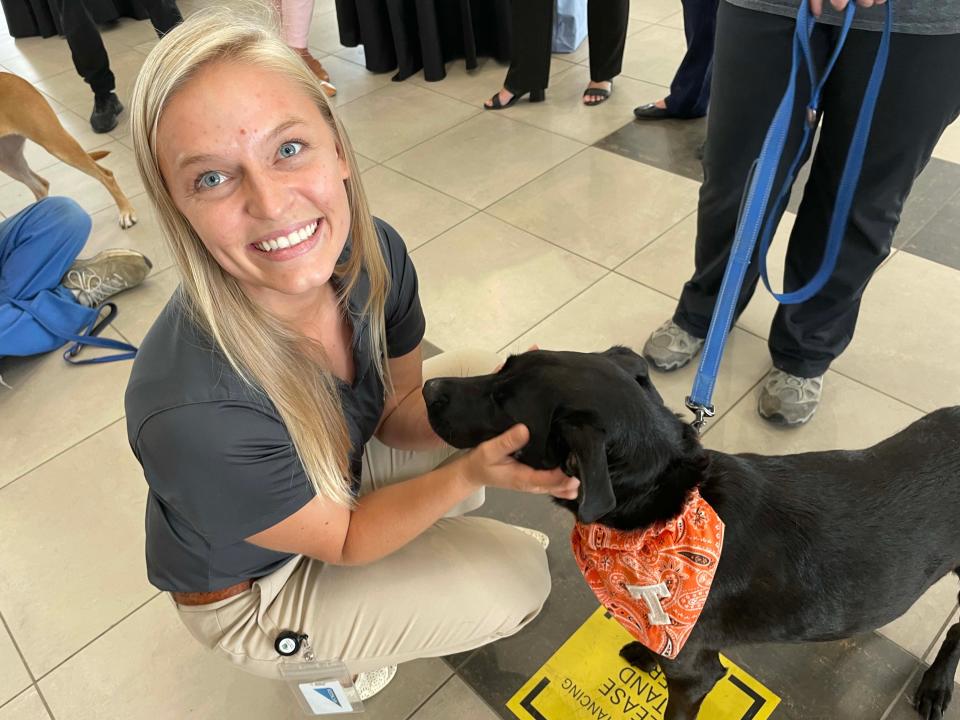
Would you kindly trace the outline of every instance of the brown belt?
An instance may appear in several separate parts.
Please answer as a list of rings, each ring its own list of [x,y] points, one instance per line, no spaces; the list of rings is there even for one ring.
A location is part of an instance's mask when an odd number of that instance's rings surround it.
[[[247,580],[229,587],[214,591],[206,592],[172,592],[171,594],[176,603],[181,605],[194,606],[203,605],[226,599],[237,595],[248,590],[252,587],[252,580]]]

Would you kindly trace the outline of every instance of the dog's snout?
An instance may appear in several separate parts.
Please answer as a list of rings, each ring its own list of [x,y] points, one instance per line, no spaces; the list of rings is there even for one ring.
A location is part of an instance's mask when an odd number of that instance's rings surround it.
[[[441,407],[447,404],[449,400],[449,395],[445,392],[443,381],[438,379],[434,379],[426,382],[423,387],[422,392],[427,405],[437,408]]]

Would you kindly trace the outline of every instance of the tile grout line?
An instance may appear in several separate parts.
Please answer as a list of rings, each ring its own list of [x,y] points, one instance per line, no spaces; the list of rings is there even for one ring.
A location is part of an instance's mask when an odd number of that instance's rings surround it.
[[[503,352],[522,337],[527,334],[588,291],[608,276],[612,274],[612,271],[604,269],[607,271],[594,281],[587,285],[579,292],[574,295],[536,322],[526,330],[512,339],[497,351],[498,354]]]
[[[421,709],[435,696],[455,677],[458,677],[456,672],[451,669],[451,673],[440,685],[427,695],[428,696],[410,712],[405,718],[405,720],[412,720]]]
[[[26,471],[0,486],[0,492],[14,483],[18,481],[69,451],[120,421],[125,420],[125,413],[118,418],[109,422],[105,425],[67,447],[57,452]]]
[[[539,320],[535,322],[522,333],[500,348],[497,352],[502,352],[524,335],[528,333],[585,293],[592,287],[611,275],[616,275],[640,286],[676,301],[676,299],[658,289],[650,287],[613,269],[607,267],[596,261],[576,253],[534,233],[514,225],[508,221],[503,220],[493,215],[489,216],[534,237],[550,244],[566,253],[570,254],[601,268],[605,271],[603,275],[557,307]],[[667,228],[643,247],[646,248],[658,240],[689,216],[689,214],[682,219]]]
[[[132,616],[163,593],[153,588],[156,591],[146,600],[132,610],[110,625],[65,658],[52,667],[36,680],[38,682],[47,678],[53,673],[89,647],[123,622]]]
[[[476,212],[482,211],[482,208],[477,208],[469,203],[446,192],[425,183],[421,180],[414,178],[398,170],[389,167],[381,163],[377,163],[376,166],[397,174],[404,178],[413,182],[431,191],[438,193],[467,207]],[[375,169],[374,166],[360,173],[362,177],[368,171]],[[441,234],[447,230],[437,234]]]
[[[960,188],[958,188],[954,194],[950,195],[942,205],[926,219],[920,227],[907,239],[898,247],[892,247],[891,256],[897,251],[905,251],[911,255],[916,255],[907,249],[913,242],[942,210],[955,199],[960,197]],[[931,261],[940,264],[945,264],[937,261]],[[884,261],[884,265],[888,261]],[[947,267],[952,267],[948,265]]]
[[[682,218],[673,224],[666,230],[649,241],[628,257],[611,269],[627,278],[632,279],[620,272],[620,268],[635,258],[644,251],[651,248],[652,245],[662,239],[666,233],[675,228],[683,222],[696,215],[698,211],[697,206]]]
[[[420,244],[408,252],[413,259],[413,254],[433,242],[438,238],[450,232],[483,212],[482,210],[476,210],[471,215],[457,222],[451,226]]]
[[[948,615],[944,622],[938,630],[918,661],[917,665],[909,675],[907,679],[897,692],[895,696],[879,720],[886,720],[892,712],[918,672],[924,669],[925,659],[929,654],[940,637],[953,620],[957,610],[957,603],[955,602],[953,608]],[[893,643],[898,647],[907,650],[886,636],[880,636]],[[874,634],[881,634],[874,630]]]
[[[54,715],[47,702],[39,686],[38,681],[28,663],[2,612],[0,612],[0,622],[7,633],[31,681],[31,685],[35,690],[40,698],[50,718],[54,720]],[[0,709],[22,695],[29,688],[25,688],[8,700],[0,704]]]

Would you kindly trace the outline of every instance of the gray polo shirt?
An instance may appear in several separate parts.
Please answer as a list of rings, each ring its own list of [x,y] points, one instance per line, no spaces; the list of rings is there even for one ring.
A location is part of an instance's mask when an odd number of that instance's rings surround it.
[[[292,556],[249,544],[243,539],[270,527],[303,507],[314,495],[287,431],[269,398],[242,382],[207,336],[189,319],[180,290],[176,291],[141,344],[125,395],[128,438],[149,486],[146,514],[146,561],[149,581],[163,591],[208,592],[271,573]],[[340,383],[341,400],[351,438],[351,463],[354,491],[358,488],[364,444],[371,438],[384,408],[384,388],[373,366],[368,320],[360,312],[369,293],[369,282],[363,274],[348,300],[353,326],[354,384]],[[385,307],[387,355],[395,358],[414,350],[423,338],[425,327],[415,270],[401,238],[387,223],[375,220],[391,280]]]
[[[927,35],[960,34],[960,0],[891,0],[893,4],[893,31],[899,33]],[[801,1],[808,2],[808,0],[726,0],[733,5],[747,9],[788,16],[796,17]],[[857,7],[853,25],[854,29],[883,30],[887,8],[881,5],[870,8]],[[841,24],[842,14],[834,10],[828,0],[823,0],[824,7],[822,21],[836,25]]]

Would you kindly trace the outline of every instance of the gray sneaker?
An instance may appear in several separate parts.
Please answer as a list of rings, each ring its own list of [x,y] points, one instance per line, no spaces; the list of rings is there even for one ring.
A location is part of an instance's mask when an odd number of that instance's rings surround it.
[[[131,288],[143,282],[152,267],[151,261],[141,253],[133,250],[116,249],[103,251],[92,258],[83,260],[76,260],[60,282],[74,294],[80,304],[90,307],[96,307],[115,294]]]
[[[759,395],[758,410],[761,417],[773,423],[790,426],[802,425],[811,419],[819,404],[822,392],[823,376],[811,378],[803,378],[792,375],[774,367],[766,376]]]
[[[693,336],[681,328],[671,318],[650,335],[643,348],[642,355],[661,371],[671,371],[681,368],[690,362],[699,352],[703,346],[705,340]]]

